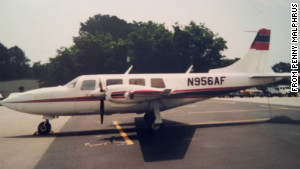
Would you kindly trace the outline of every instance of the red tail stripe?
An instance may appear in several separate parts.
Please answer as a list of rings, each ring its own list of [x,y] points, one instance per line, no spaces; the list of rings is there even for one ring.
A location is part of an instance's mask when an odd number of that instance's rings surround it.
[[[269,42],[254,42],[254,43],[251,47],[251,49],[262,50],[269,50]]]

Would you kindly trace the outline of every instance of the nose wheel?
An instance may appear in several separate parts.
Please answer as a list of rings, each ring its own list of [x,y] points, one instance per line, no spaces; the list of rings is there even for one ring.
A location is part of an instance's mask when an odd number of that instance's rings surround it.
[[[46,135],[50,133],[51,129],[51,123],[50,125],[49,120],[45,120],[47,121],[41,122],[38,126],[38,134],[42,135]]]

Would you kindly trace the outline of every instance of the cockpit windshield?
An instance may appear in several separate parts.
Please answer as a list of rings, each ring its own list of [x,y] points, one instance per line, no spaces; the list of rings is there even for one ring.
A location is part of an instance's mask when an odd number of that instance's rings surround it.
[[[75,87],[78,80],[78,78],[76,78],[74,79],[65,85],[66,87],[70,88],[74,88]]]

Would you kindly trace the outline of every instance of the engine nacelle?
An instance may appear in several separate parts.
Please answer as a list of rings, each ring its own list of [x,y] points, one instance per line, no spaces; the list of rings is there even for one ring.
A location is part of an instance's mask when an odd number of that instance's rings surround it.
[[[134,85],[110,85],[112,86],[108,86],[106,90],[106,100],[117,103],[136,103],[148,101],[156,99],[159,97],[161,97],[161,93],[165,90],[164,89],[160,89],[142,86]]]

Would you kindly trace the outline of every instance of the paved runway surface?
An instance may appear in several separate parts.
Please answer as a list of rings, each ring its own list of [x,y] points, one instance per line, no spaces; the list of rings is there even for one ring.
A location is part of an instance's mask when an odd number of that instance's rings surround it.
[[[281,168],[300,168],[300,106],[271,105],[271,114],[268,104],[260,103],[241,102],[237,99],[211,99],[174,109],[161,113],[164,120],[164,128],[158,132],[151,132],[145,125],[143,121],[143,115],[132,114],[105,116],[104,125],[99,125],[99,116],[91,116],[61,117],[51,122],[55,134],[48,136],[33,136],[34,131],[41,120],[39,116],[28,115],[14,112],[0,106],[0,168],[16,169],[21,168],[81,168],[203,168],[268,168],[272,169]]]

